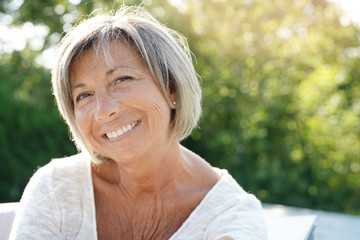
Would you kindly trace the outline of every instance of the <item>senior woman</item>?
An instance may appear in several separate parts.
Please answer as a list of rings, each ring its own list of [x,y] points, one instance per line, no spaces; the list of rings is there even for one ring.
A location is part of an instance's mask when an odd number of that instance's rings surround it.
[[[188,136],[197,124],[201,111],[201,91],[185,39],[179,34],[162,25],[140,7],[123,7],[114,14],[103,15],[90,18],[73,28],[61,41],[56,64],[52,72],[53,89],[59,110],[71,130],[73,139],[81,153],[67,158],[53,160],[35,173],[25,190],[14,223],[10,239],[215,239],[266,239],[266,231],[260,203],[254,196],[245,192],[227,172],[211,166],[203,159],[178,143]]]

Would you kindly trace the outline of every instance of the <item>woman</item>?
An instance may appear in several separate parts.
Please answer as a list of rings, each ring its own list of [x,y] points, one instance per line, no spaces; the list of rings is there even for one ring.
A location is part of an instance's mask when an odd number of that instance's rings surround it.
[[[72,157],[54,160],[36,172],[24,192],[10,239],[266,239],[266,229],[259,201],[252,195],[246,193],[226,171],[211,167],[205,160],[180,145],[180,141],[189,135],[197,123],[201,112],[201,92],[185,39],[179,34],[160,24],[141,8],[122,7],[116,14],[93,17],[80,24],[67,34],[61,42],[55,67],[52,72],[53,91],[61,114],[68,124],[75,142],[81,153]]]

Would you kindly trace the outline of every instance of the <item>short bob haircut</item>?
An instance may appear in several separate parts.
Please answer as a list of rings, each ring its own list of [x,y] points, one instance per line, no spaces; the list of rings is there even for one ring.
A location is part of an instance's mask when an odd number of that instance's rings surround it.
[[[162,92],[170,106],[174,106],[168,94],[175,91],[176,95],[176,107],[172,113],[173,137],[179,141],[189,136],[196,126],[201,114],[201,88],[192,62],[191,55],[186,39],[180,34],[166,27],[160,23],[141,7],[122,6],[118,11],[88,18],[70,30],[60,42],[56,62],[52,70],[52,82],[53,90],[60,113],[69,126],[72,137],[79,151],[87,151],[92,157],[97,155],[81,134],[75,120],[73,100],[69,76],[72,65],[87,49],[93,48],[97,54],[102,54],[107,64],[112,65],[112,61],[109,46],[112,41],[122,41],[136,49],[149,68],[159,88]]]

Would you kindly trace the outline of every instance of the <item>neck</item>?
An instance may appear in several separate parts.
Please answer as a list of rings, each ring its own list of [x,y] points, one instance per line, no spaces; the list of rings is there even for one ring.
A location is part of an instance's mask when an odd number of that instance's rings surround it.
[[[141,159],[137,159],[126,164],[119,164],[115,161],[109,160],[97,165],[93,165],[93,174],[101,180],[105,184],[119,187],[126,190],[126,191],[132,198],[136,198],[145,193],[146,194],[160,195],[168,190],[175,191],[180,188],[178,182],[183,182],[189,175],[189,169],[191,162],[183,155],[184,150],[176,140],[161,150],[153,151],[149,154]]]

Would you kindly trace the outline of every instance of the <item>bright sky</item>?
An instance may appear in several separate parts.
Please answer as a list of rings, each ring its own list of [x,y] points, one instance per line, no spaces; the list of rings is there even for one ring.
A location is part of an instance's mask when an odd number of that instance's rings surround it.
[[[360,13],[359,15],[360,7],[360,1],[358,0],[326,0],[329,2],[334,2],[335,4],[339,4],[340,8],[342,8],[344,11],[346,16],[350,18],[349,20],[351,20],[355,22],[359,27],[360,25]],[[346,19],[343,20],[346,21]]]
[[[28,42],[34,50],[42,48],[44,41],[44,37],[48,34],[48,30],[46,26],[35,26],[29,22],[20,27],[7,27],[12,21],[12,17],[8,15],[0,14],[0,58],[2,53],[10,53],[14,50],[21,51]],[[339,5],[339,8],[344,10],[344,14],[341,18],[341,23],[345,25],[349,24],[352,19],[360,28],[360,16],[359,12],[360,8],[360,0],[327,0],[328,2],[332,2]],[[51,68],[53,63],[52,64],[56,50],[55,46],[52,48],[44,51],[36,60],[37,63],[46,67],[47,68]],[[22,4],[23,0],[14,0],[9,4],[15,9]],[[182,0],[168,0],[176,6],[180,6]],[[82,0],[67,0],[74,4],[79,4]],[[51,36],[54,38],[52,42],[57,42],[59,36]]]

